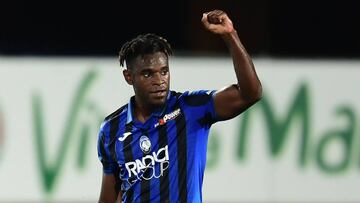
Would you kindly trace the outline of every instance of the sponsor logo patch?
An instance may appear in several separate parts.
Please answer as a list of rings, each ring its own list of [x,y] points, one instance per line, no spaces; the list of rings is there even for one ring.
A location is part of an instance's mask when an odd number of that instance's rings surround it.
[[[175,118],[181,114],[180,108],[177,109],[170,113],[165,115],[163,118],[159,119],[158,123],[155,124],[154,127],[158,127],[157,126],[166,124],[167,121],[175,119]]]
[[[125,167],[121,167],[123,171],[119,174],[125,175],[126,172],[128,178],[127,180],[130,185],[131,185],[138,180],[142,181],[143,180],[149,180],[153,178],[160,178],[169,167],[169,158],[168,145],[164,146],[166,147],[160,148],[156,153],[155,151],[145,156],[140,159],[137,159],[133,161],[125,163]],[[158,165],[158,167],[154,166]]]

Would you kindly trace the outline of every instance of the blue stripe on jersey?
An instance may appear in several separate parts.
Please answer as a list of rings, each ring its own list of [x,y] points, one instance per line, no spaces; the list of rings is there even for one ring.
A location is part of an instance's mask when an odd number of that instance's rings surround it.
[[[119,132],[120,118],[121,117],[117,116],[109,122],[110,128],[109,136],[110,138],[109,149],[110,147],[110,157],[112,158],[114,167],[115,169],[115,188],[118,192],[121,187],[121,182],[119,177],[119,173],[120,171],[119,167],[115,167],[117,166],[117,164],[115,160],[117,160],[116,147],[116,143]]]
[[[105,174],[109,174],[114,173],[109,165],[109,158],[110,157],[106,156],[105,143],[104,138],[105,140],[105,134],[101,131],[100,130],[98,137],[98,146],[97,144],[98,151],[98,155],[99,159],[103,166],[103,170]]]
[[[125,159],[125,155],[123,150],[120,150],[124,148],[123,142],[118,142],[118,138],[123,136],[123,134],[127,131],[131,131],[131,129],[127,129],[127,128],[123,126],[126,126],[125,121],[125,120],[121,118],[125,117],[120,115],[111,119],[117,119],[118,121],[118,130],[116,133],[114,148],[116,155],[113,156],[117,158],[116,162],[123,162]],[[117,180],[120,179],[119,182],[121,184],[118,188],[122,191],[124,190],[124,187],[129,187],[129,184],[127,184],[122,181],[122,177],[125,172],[125,169],[123,168],[118,167],[119,172],[119,174],[117,174]],[[122,198],[123,200],[128,196],[132,196],[128,194],[132,192],[131,190],[122,194]],[[118,166],[118,163],[116,163],[117,165]]]
[[[113,161],[112,162],[112,157],[110,151],[110,146],[109,148],[110,142],[110,137],[108,131],[109,133],[110,129],[109,125],[105,125],[103,128],[103,139],[105,152],[105,156],[104,157],[107,164],[104,169],[104,172],[108,174],[116,173],[115,172],[115,165]]]
[[[134,184],[133,189],[133,197],[132,201],[128,200],[130,201],[123,201],[127,203],[127,202],[136,203],[141,203],[141,186],[138,182],[138,184]]]

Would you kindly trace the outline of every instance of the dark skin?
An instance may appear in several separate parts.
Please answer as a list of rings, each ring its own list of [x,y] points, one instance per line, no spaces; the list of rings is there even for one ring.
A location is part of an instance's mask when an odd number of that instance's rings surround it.
[[[165,53],[160,52],[156,52],[158,53],[144,55],[143,57],[139,56],[131,63],[129,69],[124,70],[123,73],[124,77],[128,84],[133,86],[135,94],[135,109],[133,113],[137,119],[141,122],[145,122],[150,116],[152,112],[158,108],[160,108],[165,104],[167,96],[169,92],[170,76],[168,62],[168,58]]]
[[[214,96],[214,100],[215,110],[220,119],[226,120],[237,116],[259,100],[261,99],[262,91],[261,84],[257,76],[254,66],[250,57],[243,46],[231,21],[225,12],[219,10],[216,10],[203,14],[202,22],[207,30],[222,37],[228,48],[231,54],[235,72],[237,79],[237,83],[221,89],[217,91]],[[157,53],[145,55],[144,57],[137,57],[123,73],[124,77],[128,84],[133,86],[135,94],[135,109],[133,113],[137,120],[144,122],[150,117],[152,112],[158,108],[161,108],[165,103],[167,95],[169,91],[170,77],[167,57],[164,53],[158,52]],[[104,174],[99,202],[103,203],[114,202],[121,202],[121,192],[117,193],[115,190],[115,176]]]

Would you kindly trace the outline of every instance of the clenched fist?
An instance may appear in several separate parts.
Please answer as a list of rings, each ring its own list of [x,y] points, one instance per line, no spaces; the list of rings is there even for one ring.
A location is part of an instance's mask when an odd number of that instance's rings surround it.
[[[212,32],[216,34],[225,35],[223,34],[228,34],[234,31],[234,30],[232,22],[225,12],[220,10],[215,10],[208,12],[204,13],[201,20],[205,27],[207,29]]]

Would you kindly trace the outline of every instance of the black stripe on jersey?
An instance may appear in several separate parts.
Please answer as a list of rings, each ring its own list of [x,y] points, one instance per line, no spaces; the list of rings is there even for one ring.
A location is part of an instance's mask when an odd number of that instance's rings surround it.
[[[132,161],[133,161],[133,156],[131,144],[132,140],[132,135],[129,135],[127,139],[124,140],[124,146],[123,148],[125,161],[126,163]],[[126,198],[127,202],[133,202],[133,192],[134,192],[132,188],[130,188],[126,193]],[[130,124],[126,124],[125,128],[126,128],[125,132],[131,132],[133,127],[132,123],[128,123]],[[132,181],[134,180],[129,180],[130,183],[134,182]],[[133,178],[136,179],[136,177]]]
[[[116,164],[117,162],[117,158],[115,149],[116,141],[116,135],[119,129],[119,117],[116,117],[111,120],[110,121],[110,147],[109,145],[110,151],[110,156],[113,160]],[[121,187],[121,181],[119,175],[119,167],[116,168],[118,168],[114,175],[116,183],[115,186],[116,191],[119,192]]]
[[[141,203],[150,203],[150,180],[146,180],[142,178],[141,181]],[[145,172],[143,174],[144,177],[149,177],[150,175],[149,173],[152,171],[145,169]],[[148,130],[145,130],[141,133],[144,135],[148,137],[149,137],[149,135]],[[143,157],[147,155],[143,151]],[[146,163],[144,164],[149,164],[147,163]]]
[[[178,178],[179,198],[179,202],[184,203],[188,202],[187,201],[187,141],[186,126],[186,122],[184,112],[180,112],[182,113],[175,119],[176,123],[177,133],[177,148],[178,170]],[[179,108],[179,105],[176,106],[175,109]]]
[[[202,94],[200,95],[190,95],[184,98],[184,101],[187,105],[192,106],[199,106],[204,105],[211,99],[212,95],[208,94]]]
[[[126,106],[127,108],[127,105],[126,105],[124,105],[118,109],[106,117],[104,120],[109,120],[114,118],[118,116],[122,113]]]
[[[110,155],[112,159],[113,159],[116,164],[117,162],[117,158],[115,150],[116,136],[117,133],[119,129],[119,117],[115,117],[117,118],[111,119],[109,125],[110,123],[110,147],[109,145],[110,151]]]
[[[169,170],[165,170],[161,177],[160,178],[160,203],[170,202],[169,201]],[[158,132],[159,138],[158,136],[159,149],[165,147],[167,144],[168,146],[167,131],[167,124],[158,127]]]
[[[110,128],[114,128],[114,126],[118,126],[119,122],[119,118],[118,117],[123,111],[126,106],[127,105],[125,105],[121,107],[114,112],[107,116],[104,120],[105,122],[108,121],[109,121],[111,126]],[[105,134],[103,132],[103,135],[101,137],[100,151],[103,157],[105,162],[103,162],[104,166],[108,167],[108,165],[113,157],[113,153],[112,149],[108,149],[110,150],[110,157],[108,157],[104,146],[105,142],[104,138]],[[115,129],[110,129],[110,138],[109,143],[114,142],[113,137],[117,136],[116,135],[116,131],[115,134],[113,133]],[[117,124],[116,125],[112,125],[112,122],[117,122]],[[115,163],[117,163],[116,159],[115,158]]]
[[[105,134],[102,131],[102,134],[100,138],[101,139],[99,145],[100,151],[102,158],[102,162],[104,166],[104,168],[108,168],[109,166],[110,161],[108,156],[107,155],[104,145],[105,145],[105,140],[104,142],[105,137],[104,139]]]
[[[204,116],[201,118],[200,118],[197,120],[200,126],[204,127],[206,126],[210,127],[212,124],[216,122],[217,121],[213,119],[211,114],[210,112],[206,112]]]

